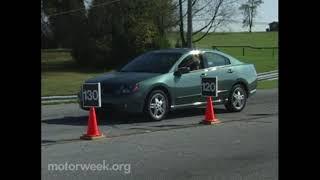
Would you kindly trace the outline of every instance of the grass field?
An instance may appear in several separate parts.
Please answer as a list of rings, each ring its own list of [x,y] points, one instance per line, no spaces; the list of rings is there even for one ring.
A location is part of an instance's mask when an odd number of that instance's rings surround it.
[[[264,81],[260,81],[259,80],[257,89],[266,89],[277,88],[278,86],[278,80],[266,80]]]
[[[212,33],[208,35],[203,39],[199,42],[195,43],[194,46],[198,48],[212,48],[212,46],[243,46],[264,47],[278,47],[278,32],[256,32],[252,33],[244,32],[239,33]],[[222,51],[235,57],[243,61],[243,62],[255,64],[255,66],[258,72],[264,72],[276,69],[278,68],[278,50],[266,49],[259,49],[245,48],[243,57],[243,48],[218,48],[218,50]],[[169,34],[170,43],[173,45],[175,44],[176,40],[180,36],[176,33]],[[194,39],[196,39],[201,35],[197,35]]]
[[[42,51],[41,56],[41,60],[42,76],[41,80],[42,84],[41,87],[42,93],[41,91],[42,96],[55,95],[68,95],[77,93],[81,84],[82,84],[84,80],[102,73],[109,71],[106,69],[94,70],[77,67],[70,53],[66,51]],[[278,32],[255,32],[253,33],[215,33],[210,34],[199,42],[195,44],[195,47],[210,48],[215,45],[216,46],[257,46],[278,47]],[[254,64],[258,72],[263,72],[273,70],[278,68],[278,53],[276,50],[273,55],[272,50],[259,50],[247,48],[246,47],[244,57],[242,48],[219,48],[219,50],[227,53],[245,62]],[[178,33],[172,33],[168,36],[173,47],[178,36]],[[271,87],[272,81],[271,82],[263,83],[262,88],[266,88]]]
[[[198,42],[194,44],[194,46],[204,48],[212,47],[213,45],[220,46],[265,46],[278,47],[278,33],[276,32],[254,32],[250,33],[246,32],[237,32],[233,33],[214,33],[208,34],[205,38]],[[179,38],[179,37],[178,33],[170,33],[169,36],[170,42],[171,44],[175,44],[177,38]],[[200,34],[193,38],[193,39],[197,39],[197,38],[202,35]]]
[[[42,96],[57,95],[69,95],[74,94],[78,91],[80,86],[84,80],[97,75],[105,71],[102,70],[93,70],[81,68],[78,68],[71,55],[70,52],[44,52],[41,56],[41,66],[42,70],[41,83],[41,92]]]

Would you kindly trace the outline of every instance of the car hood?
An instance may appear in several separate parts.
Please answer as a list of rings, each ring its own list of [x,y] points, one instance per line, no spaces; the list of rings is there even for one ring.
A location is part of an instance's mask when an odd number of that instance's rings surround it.
[[[150,73],[132,72],[109,72],[87,80],[86,79],[85,83],[96,83],[100,82],[102,85],[105,84],[134,84],[141,81],[154,77],[159,75],[161,74],[155,73]]]

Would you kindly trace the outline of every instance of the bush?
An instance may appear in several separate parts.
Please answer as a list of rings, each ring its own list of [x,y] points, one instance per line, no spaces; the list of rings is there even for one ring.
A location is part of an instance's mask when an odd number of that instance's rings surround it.
[[[156,38],[155,36],[154,44],[154,48],[157,49],[170,48],[171,46],[171,45],[169,41],[166,37],[167,36],[157,36]]]
[[[182,45],[179,38],[176,40],[175,47],[176,48],[181,48],[182,46]]]
[[[114,4],[101,8],[89,9],[88,20],[83,25],[85,26],[74,41],[73,48],[73,55],[78,64],[82,66],[112,68],[126,63],[134,57],[140,54],[153,49],[169,48],[170,44],[167,38],[163,35],[166,29],[162,28],[164,24],[157,24],[156,17],[160,13],[155,13],[154,8],[158,3],[155,1],[150,1],[142,0],[135,2],[129,0],[125,0],[118,4]],[[97,0],[93,2],[98,4],[101,0]]]
[[[108,65],[108,60],[110,60],[111,49],[110,46],[110,41],[107,40],[109,39],[93,39],[91,38],[87,40],[75,45],[73,49],[72,54],[74,58],[79,65],[83,67],[89,67],[100,68],[104,67]]]

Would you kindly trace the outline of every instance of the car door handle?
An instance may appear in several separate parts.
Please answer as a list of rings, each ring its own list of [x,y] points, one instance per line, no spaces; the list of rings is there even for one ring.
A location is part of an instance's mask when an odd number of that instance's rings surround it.
[[[228,73],[232,73],[235,72],[231,69],[228,69],[227,71]]]
[[[202,77],[204,77],[208,75],[206,73],[202,73],[201,76]]]

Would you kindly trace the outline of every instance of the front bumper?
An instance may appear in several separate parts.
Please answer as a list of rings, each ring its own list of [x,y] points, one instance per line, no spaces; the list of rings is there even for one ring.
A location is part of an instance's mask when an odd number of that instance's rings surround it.
[[[116,110],[128,112],[132,113],[136,113],[143,112],[145,97],[141,92],[137,92],[129,95],[118,95],[120,96],[106,95],[102,94],[101,97],[101,108],[107,110]],[[85,107],[83,107],[82,97],[80,92],[78,95],[80,108],[84,110],[89,110],[89,108]]]

